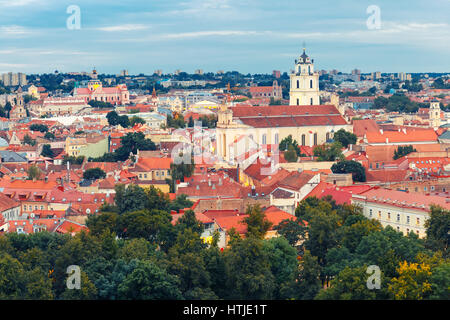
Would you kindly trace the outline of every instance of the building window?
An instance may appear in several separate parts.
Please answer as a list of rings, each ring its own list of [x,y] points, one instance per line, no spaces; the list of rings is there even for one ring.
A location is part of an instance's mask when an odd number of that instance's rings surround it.
[[[266,134],[263,134],[262,137],[262,143],[263,145],[267,144],[266,138]]]
[[[314,145],[317,145],[317,133],[314,133]]]
[[[306,138],[305,134],[302,134],[301,139],[302,146],[305,146],[306,144]]]
[[[299,80],[297,80],[297,88],[299,88]]]
[[[299,99],[297,97],[297,105],[300,105]]]
[[[400,214],[397,214],[397,222],[401,221],[400,220]]]
[[[372,209],[370,209],[369,212],[369,217],[372,217]]]
[[[310,105],[313,105],[313,98],[311,98],[310,101]]]
[[[278,133],[276,133],[274,139],[274,143],[278,145],[279,143],[279,137]]]
[[[390,212],[389,214],[388,212],[388,220],[390,220],[391,216]]]
[[[313,88],[313,80],[310,80],[310,88]]]
[[[378,218],[381,219],[381,211],[378,211]]]
[[[410,218],[411,217],[407,216],[407,224],[411,223],[410,222]]]
[[[416,224],[419,225],[420,223],[420,218],[417,218],[416,220]]]

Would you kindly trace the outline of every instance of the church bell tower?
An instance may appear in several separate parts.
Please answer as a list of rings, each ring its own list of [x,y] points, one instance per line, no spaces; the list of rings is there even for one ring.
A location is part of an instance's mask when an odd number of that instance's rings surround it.
[[[319,86],[319,74],[314,71],[314,60],[309,58],[303,47],[303,54],[299,58],[295,60],[295,69],[290,76],[290,105],[320,105]]]

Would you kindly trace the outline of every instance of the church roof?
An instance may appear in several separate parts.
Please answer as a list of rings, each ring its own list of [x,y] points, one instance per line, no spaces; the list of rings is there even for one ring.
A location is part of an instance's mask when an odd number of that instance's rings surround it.
[[[305,60],[307,57],[308,59],[308,56],[305,51],[305,48],[303,48],[303,55],[302,53],[301,58],[303,58]]]
[[[340,114],[334,105],[298,106],[257,106],[253,107],[243,106],[231,108],[234,118],[236,118],[246,125],[257,128],[278,127],[292,127],[311,126],[334,125],[346,125],[347,123],[343,117]]]

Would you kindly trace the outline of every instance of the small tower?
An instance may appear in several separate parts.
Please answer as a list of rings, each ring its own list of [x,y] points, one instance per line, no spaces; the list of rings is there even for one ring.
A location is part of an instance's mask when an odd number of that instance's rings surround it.
[[[319,74],[314,71],[314,60],[309,58],[303,47],[303,54],[299,58],[295,60],[295,69],[290,76],[290,105],[320,105],[319,86]]]
[[[232,123],[232,119],[233,115],[232,111],[229,109],[225,101],[224,103],[219,106],[218,115],[218,120],[217,125],[221,127],[225,127]]]
[[[91,74],[91,78],[94,79],[98,79],[98,74],[96,69],[95,66]]]
[[[432,100],[430,104],[429,113],[429,120],[430,126],[434,128],[438,128],[441,124],[441,120],[440,116],[441,112],[439,101],[435,100]]]

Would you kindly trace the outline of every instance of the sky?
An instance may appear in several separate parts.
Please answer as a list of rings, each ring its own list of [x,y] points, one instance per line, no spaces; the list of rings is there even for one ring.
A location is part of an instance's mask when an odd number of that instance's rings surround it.
[[[301,53],[304,44],[309,56],[315,60],[315,69],[336,69],[345,73],[357,68],[363,72],[450,72],[450,0],[284,0],[144,0],[140,1],[88,0],[0,0],[0,72],[48,73],[53,71],[70,72],[90,71],[95,67],[99,73],[117,74],[125,68],[131,74],[152,74],[158,68],[169,74],[178,69],[191,73],[200,68],[205,72],[236,71],[243,73],[271,73],[274,69],[289,72],[294,66],[294,61]],[[70,10],[71,6],[79,6],[79,18]],[[370,5],[379,8],[379,17],[370,9]]]

